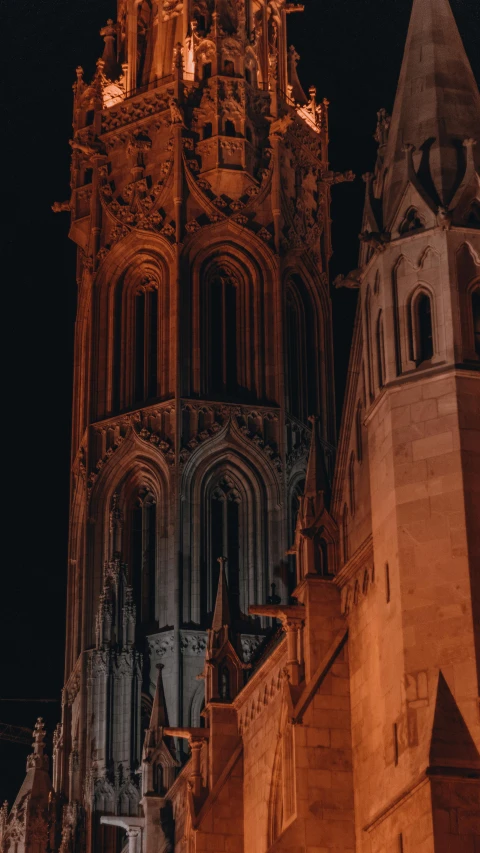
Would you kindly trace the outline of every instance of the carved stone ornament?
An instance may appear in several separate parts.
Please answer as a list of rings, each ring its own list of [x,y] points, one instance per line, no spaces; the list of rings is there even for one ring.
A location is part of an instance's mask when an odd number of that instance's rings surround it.
[[[152,657],[159,658],[174,652],[174,636],[173,631],[169,631],[147,637],[147,641],[150,655]]]
[[[202,656],[205,654],[207,646],[207,637],[206,632],[191,632],[181,631],[180,645],[182,654],[189,655]]]

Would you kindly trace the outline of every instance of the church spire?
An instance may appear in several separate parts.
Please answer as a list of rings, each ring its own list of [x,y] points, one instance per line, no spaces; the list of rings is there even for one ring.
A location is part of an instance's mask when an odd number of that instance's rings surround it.
[[[448,0],[414,0],[404,55],[390,128],[384,166],[385,183],[383,199],[384,226],[388,230],[408,177],[404,146],[414,146],[413,161],[417,177],[435,205],[447,208],[465,172],[465,149],[461,146],[466,138],[480,139],[480,95]],[[480,158],[480,149],[474,155]]]

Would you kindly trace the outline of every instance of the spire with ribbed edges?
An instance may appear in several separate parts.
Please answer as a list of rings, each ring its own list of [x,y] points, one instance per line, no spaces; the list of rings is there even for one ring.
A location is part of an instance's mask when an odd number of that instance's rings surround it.
[[[465,149],[462,145],[465,139],[472,138],[478,141],[474,157],[480,158],[480,95],[448,0],[414,0],[404,55],[389,134],[384,166],[387,171],[383,196],[384,226],[388,229],[406,183],[405,145],[414,145],[413,160],[418,179],[435,204],[447,208],[465,172]]]
[[[218,559],[219,565],[219,575],[217,593],[212,625],[212,630],[216,632],[220,631],[226,626],[230,626],[230,612],[228,592],[225,570],[226,557],[221,557]]]
[[[308,463],[305,484],[304,497],[314,497],[320,492],[327,493],[329,488],[328,479],[325,464],[323,449],[320,442],[318,426],[319,418],[315,416],[310,416],[309,420],[312,426],[312,433]]]

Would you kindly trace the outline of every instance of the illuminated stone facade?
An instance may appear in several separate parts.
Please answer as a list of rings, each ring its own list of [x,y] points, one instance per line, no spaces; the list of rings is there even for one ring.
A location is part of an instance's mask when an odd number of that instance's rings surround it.
[[[54,736],[52,791],[46,772],[38,807],[49,831],[34,846],[22,798],[0,815],[1,852],[138,853],[478,853],[480,846],[479,600],[480,596],[479,488],[480,98],[447,0],[415,0],[393,115],[378,113],[376,171],[367,176],[359,268],[334,284],[360,290],[341,432],[336,447],[329,282],[331,186],[354,176],[331,172],[328,161],[328,103],[302,91],[294,48],[287,49],[286,20],[298,7],[283,0],[164,0],[159,5],[120,0],[117,20],[101,30],[106,46],[91,84],[76,70],[71,200],[55,207],[71,212],[71,237],[78,245],[71,514],[66,666],[61,722]]]

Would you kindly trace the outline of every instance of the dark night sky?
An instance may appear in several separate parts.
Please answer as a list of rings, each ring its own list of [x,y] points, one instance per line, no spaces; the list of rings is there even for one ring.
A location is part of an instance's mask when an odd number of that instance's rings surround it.
[[[6,369],[3,382],[4,432],[3,472],[5,525],[3,535],[4,552],[0,598],[0,698],[60,698],[63,664],[73,326],[75,307],[75,249],[67,240],[68,216],[51,212],[51,203],[68,197],[72,93],[76,65],[83,65],[88,80],[104,45],[97,32],[109,16],[115,17],[115,0],[10,0],[4,30],[2,81],[7,103],[3,136],[9,147],[1,165],[8,203],[4,207],[4,327]],[[360,228],[363,193],[362,173],[373,168],[375,157],[374,133],[378,108],[392,108],[412,0],[305,0],[306,12],[289,16],[289,41],[302,56],[298,71],[305,88],[314,82],[320,96],[330,99],[331,161],[334,170],[354,169],[358,181],[334,189],[334,253],[331,274],[345,273],[357,265],[357,235]],[[333,294],[338,398],[343,390],[356,296],[344,290]],[[476,0],[450,0],[476,76],[480,80],[480,3]],[[11,803],[23,778],[27,748],[0,742],[0,803],[7,796]],[[37,715],[43,714],[51,731],[59,715],[60,705],[20,704],[0,701],[0,721],[32,726]]]

